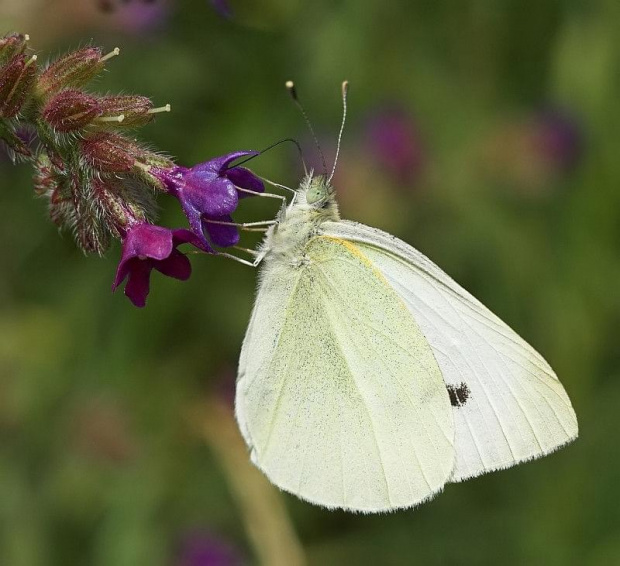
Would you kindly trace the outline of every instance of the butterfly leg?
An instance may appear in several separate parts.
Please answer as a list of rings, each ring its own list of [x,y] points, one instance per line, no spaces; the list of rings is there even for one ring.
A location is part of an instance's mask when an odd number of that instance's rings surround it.
[[[272,181],[266,178],[262,177],[261,179],[265,182],[273,186],[287,191],[292,193],[293,197],[289,205],[290,206],[292,206],[295,202],[297,195],[297,191],[291,188],[281,184]]]
[[[218,252],[217,256],[220,256],[237,261],[238,262],[251,267],[256,267],[255,261],[250,261],[246,260],[225,252]]]
[[[234,249],[236,249],[246,253],[255,257],[257,257],[260,255],[257,251],[247,248],[240,246],[234,246]]]
[[[277,222],[274,220],[262,221],[242,223],[237,223],[225,221],[221,221],[208,219],[204,219],[204,222],[214,224],[229,226],[233,226],[246,231],[255,231],[264,232],[268,229],[262,227],[269,227]]]
[[[262,251],[260,252],[247,248],[240,246],[234,246],[234,249],[236,249],[246,253],[254,257],[254,259],[250,261],[225,252],[218,252],[217,255],[232,259],[240,263],[253,267],[257,267],[265,256],[266,252]],[[251,225],[260,224],[264,224],[271,221],[263,221],[265,222],[247,223]],[[233,223],[219,222],[217,223],[221,224],[225,224],[234,225]],[[243,226],[241,225],[235,225],[238,226]]]
[[[234,248],[244,252],[254,257],[254,261],[251,263],[254,267],[258,266],[264,258],[266,254],[266,250],[258,251],[239,246],[234,246]]]
[[[253,250],[248,250],[244,248],[239,248],[235,247],[247,252],[251,252],[253,254],[257,254],[253,261],[249,261],[231,254],[224,252],[218,252],[217,255],[231,259],[248,266],[253,267],[257,267],[263,259],[265,255],[264,253],[259,253],[251,251]]]
[[[286,197],[272,193],[260,193],[253,191],[237,187],[238,191],[253,195],[254,196],[266,198],[273,198],[281,200],[284,203],[286,203]]]

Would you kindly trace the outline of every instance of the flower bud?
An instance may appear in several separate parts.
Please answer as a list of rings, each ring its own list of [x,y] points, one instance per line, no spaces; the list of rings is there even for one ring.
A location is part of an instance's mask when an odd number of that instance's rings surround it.
[[[170,159],[143,148],[136,141],[115,133],[107,132],[98,132],[81,141],[80,146],[82,156],[87,163],[99,171],[105,173],[115,173],[132,172],[140,176],[151,167],[166,167],[170,168],[174,165]]]
[[[35,193],[40,196],[47,195],[51,197],[59,186],[58,179],[54,171],[53,166],[46,153],[42,152],[38,157],[34,166],[35,170],[34,177],[33,177]]]
[[[136,222],[146,220],[146,216],[145,212],[137,203],[133,202],[130,197],[119,184],[108,178],[95,178],[93,181],[93,195],[103,213],[108,229],[114,237],[120,238],[126,227]]]
[[[76,223],[76,212],[73,200],[65,194],[65,192],[61,186],[58,186],[49,193],[49,216],[53,223],[60,228],[74,227]]]
[[[143,152],[138,145],[126,137],[112,133],[99,133],[81,141],[81,147],[83,158],[93,167],[102,172],[114,173],[131,171],[134,166],[136,160],[140,157]]]
[[[37,85],[37,91],[39,95],[45,98],[69,87],[82,87],[102,71],[105,65],[102,59],[102,52],[99,48],[87,47],[67,54],[53,62],[41,73]]]
[[[159,154],[151,152],[147,152],[144,156],[144,161],[150,168],[171,169],[175,166],[174,162],[169,158]]]
[[[51,162],[54,166],[59,172],[64,172],[66,168],[63,159],[59,153],[57,153],[55,149],[51,147],[47,147],[46,151],[49,158]]]
[[[114,124],[114,126],[129,127],[140,127],[150,122],[153,118],[154,114],[150,112],[153,108],[153,104],[147,97],[135,95],[128,95],[124,96],[106,96],[99,99],[102,107],[102,117],[106,117],[125,116],[122,121]]]
[[[58,172],[54,167],[52,162],[46,159],[45,152],[37,164],[39,170],[35,176],[35,182],[43,183],[40,188],[47,191],[41,195],[48,198],[49,215],[52,222],[60,228],[74,228],[76,224],[76,200],[74,197],[74,186],[71,176],[64,175]]]
[[[97,197],[95,186],[95,179],[79,178],[76,174],[72,181],[72,192],[75,203],[75,236],[78,246],[86,253],[94,253],[101,255],[106,251],[110,244],[111,235],[108,224],[106,210],[101,202]]]
[[[10,33],[1,38],[0,39],[0,62],[9,60],[16,55],[22,54],[26,50],[27,44],[28,36],[22,34]]]
[[[161,169],[157,167],[152,167],[146,166],[137,170],[136,172],[139,178],[147,185],[156,191],[163,192],[168,192],[168,188],[164,180],[167,170],[168,169]]]
[[[0,117],[7,118],[15,117],[19,113],[27,98],[31,94],[36,75],[36,55],[27,59],[25,55],[21,54],[15,56],[0,68]]]
[[[57,131],[62,132],[67,132],[80,129],[90,124],[101,112],[100,104],[96,98],[76,89],[69,89],[60,92],[49,100],[44,109],[42,115],[45,121]]]

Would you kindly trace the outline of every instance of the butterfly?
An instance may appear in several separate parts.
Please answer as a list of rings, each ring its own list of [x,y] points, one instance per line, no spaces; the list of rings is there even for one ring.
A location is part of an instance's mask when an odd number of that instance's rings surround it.
[[[253,462],[276,486],[314,504],[356,512],[373,513],[413,507],[434,497],[448,483],[457,482],[548,454],[578,437],[577,419],[564,387],[540,354],[422,253],[387,232],[340,218],[331,178],[310,173],[303,179],[293,199],[268,230],[260,251],[262,261],[256,300],[241,351],[235,401],[235,415]]]

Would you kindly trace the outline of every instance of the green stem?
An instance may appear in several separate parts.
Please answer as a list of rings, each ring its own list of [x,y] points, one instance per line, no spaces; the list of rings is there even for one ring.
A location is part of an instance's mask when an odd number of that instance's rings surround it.
[[[280,493],[250,461],[246,446],[238,430],[231,408],[226,403],[212,398],[202,410],[199,421],[200,433],[209,445],[224,471],[231,492],[236,500],[242,515],[248,537],[261,564],[272,566],[303,566],[306,562],[304,551],[298,538]]]

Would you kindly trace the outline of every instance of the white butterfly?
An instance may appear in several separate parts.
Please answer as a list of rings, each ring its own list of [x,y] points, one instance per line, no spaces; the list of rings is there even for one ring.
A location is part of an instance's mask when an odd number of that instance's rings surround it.
[[[567,394],[547,362],[519,336],[420,252],[385,232],[339,218],[333,189],[323,176],[308,176],[301,184],[294,203],[288,206],[267,233],[257,298],[242,349],[236,395],[236,416],[254,462],[278,487],[321,506],[365,512],[377,512],[415,506],[436,494],[448,482],[456,482],[547,454],[577,437],[577,420]]]
[[[303,180],[292,203],[282,210],[275,225],[269,228],[261,250],[262,264],[256,301],[241,351],[236,396],[236,417],[254,463],[279,487],[320,506],[370,513],[416,506],[437,494],[447,482],[457,482],[551,453],[578,436],[577,420],[567,394],[549,364],[519,336],[420,252],[386,232],[340,219],[333,188],[326,177],[309,175]]]

